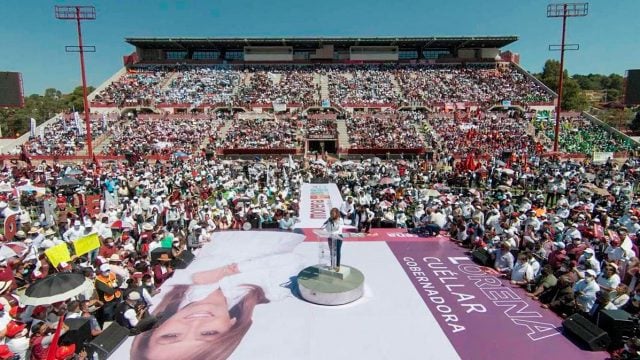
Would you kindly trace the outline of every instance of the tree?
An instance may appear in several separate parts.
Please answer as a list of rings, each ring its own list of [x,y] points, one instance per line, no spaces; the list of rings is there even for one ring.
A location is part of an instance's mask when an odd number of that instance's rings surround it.
[[[81,113],[84,111],[83,98],[83,94],[82,87],[78,86],[70,93],[65,95],[63,99],[64,106],[66,110],[71,111],[74,109]],[[87,92],[89,95],[94,89],[94,87],[88,85]]]
[[[30,119],[33,117],[38,125],[51,118],[56,114],[65,111],[75,110],[82,113],[84,108],[83,104],[82,87],[76,87],[71,93],[65,94],[54,88],[49,88],[44,91],[43,95],[33,94],[25,97],[24,107],[20,109],[0,109],[0,124],[2,124],[2,134],[6,136],[13,136],[17,134],[23,135],[30,127]],[[94,87],[88,87],[89,92],[93,91]]]
[[[578,81],[570,77],[567,70],[564,69],[562,109],[565,110],[575,110],[579,111],[586,110],[589,105],[588,101],[582,90]],[[556,60],[550,59],[545,62],[542,73],[534,75],[542,82],[551,89],[558,92],[558,84],[560,69],[560,63]]]

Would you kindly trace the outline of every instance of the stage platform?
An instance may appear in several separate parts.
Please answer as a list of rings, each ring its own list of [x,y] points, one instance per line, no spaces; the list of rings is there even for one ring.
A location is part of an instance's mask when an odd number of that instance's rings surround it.
[[[400,229],[374,229],[366,236],[357,235],[346,238],[342,251],[343,262],[359,269],[365,277],[364,297],[349,304],[337,306],[324,306],[313,304],[302,299],[295,285],[299,270],[318,263],[320,246],[326,246],[326,242],[315,238],[311,230],[304,229],[301,234],[278,232],[225,232],[216,234],[217,244],[203,248],[189,268],[179,271],[154,300],[156,309],[173,287],[183,284],[196,272],[230,262],[238,262],[241,273],[209,286],[209,293],[220,287],[224,292],[238,284],[254,283],[264,287],[269,302],[256,305],[251,317],[252,323],[228,359],[318,360],[389,359],[605,359],[609,354],[583,351],[561,334],[561,319],[527,297],[523,291],[496,277],[492,270],[476,266],[461,248],[444,237],[422,238]],[[129,338],[110,358],[115,359],[141,358],[131,351],[134,338]],[[210,350],[224,345],[224,335],[217,335],[218,339],[210,343]],[[192,359],[189,343],[185,343],[182,359]],[[229,302],[238,297],[237,292],[227,297]],[[153,359],[163,359],[156,350]],[[254,274],[255,281],[243,275]],[[179,340],[171,347],[181,347]],[[188,301],[198,300],[194,294]],[[220,359],[212,356],[203,358]]]

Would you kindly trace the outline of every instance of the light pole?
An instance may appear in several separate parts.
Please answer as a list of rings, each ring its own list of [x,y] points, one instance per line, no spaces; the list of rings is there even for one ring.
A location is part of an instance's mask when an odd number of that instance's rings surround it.
[[[558,86],[558,96],[556,108],[556,116],[553,152],[558,152],[559,128],[560,119],[563,85],[564,57],[564,50],[578,50],[579,46],[576,44],[569,44],[565,45],[566,25],[566,21],[568,17],[585,17],[588,13],[588,3],[561,3],[559,4],[549,4],[547,7],[547,17],[555,18],[558,17],[562,17],[563,21],[562,30],[562,36],[561,45],[550,45],[548,50],[558,50],[561,52],[560,67]]]
[[[55,15],[57,19],[66,20],[74,20],[77,22],[78,42],[78,46],[65,46],[65,52],[79,52],[81,69],[83,94],[85,126],[87,149],[87,153],[91,159],[93,155],[92,139],[90,121],[89,105],[87,97],[87,90],[84,59],[84,52],[95,52],[95,46],[84,46],[82,41],[81,22],[83,20],[96,20],[96,12],[94,6],[61,6],[55,5]]]

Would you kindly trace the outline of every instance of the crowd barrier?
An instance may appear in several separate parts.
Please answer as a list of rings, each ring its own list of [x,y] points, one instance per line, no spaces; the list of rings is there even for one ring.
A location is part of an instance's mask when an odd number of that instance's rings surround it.
[[[221,155],[243,155],[247,154],[266,155],[286,155],[290,154],[293,155],[297,153],[297,148],[273,148],[269,149],[255,148],[225,148],[220,150]]]
[[[364,149],[354,149],[352,148],[347,150],[347,154],[352,155],[378,154],[422,154],[425,152],[424,148],[386,148]]]

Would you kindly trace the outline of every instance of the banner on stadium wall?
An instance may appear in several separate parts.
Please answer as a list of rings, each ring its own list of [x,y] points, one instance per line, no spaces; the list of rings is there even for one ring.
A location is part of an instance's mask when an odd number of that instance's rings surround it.
[[[343,200],[340,192],[336,184],[322,183],[318,184],[303,184],[301,189],[300,210],[300,222],[296,224],[296,228],[320,228],[328,218],[331,208],[335,207],[339,208],[342,204]]]
[[[4,225],[4,236],[6,241],[12,241],[17,231],[17,222],[16,220],[17,214],[13,214],[5,218]]]
[[[592,162],[596,164],[601,164],[606,163],[609,159],[613,158],[613,152],[594,152],[592,156]]]
[[[97,216],[100,212],[100,201],[101,199],[100,195],[87,195],[86,198],[86,209],[89,214],[93,216]]]
[[[68,262],[72,259],[68,248],[66,243],[62,243],[45,250],[45,254],[49,260],[52,266],[56,267],[62,262]]]
[[[80,256],[87,253],[100,247],[100,242],[98,234],[94,233],[89,235],[82,237],[74,241],[73,242],[74,251],[77,256]]]
[[[281,103],[273,102],[272,105],[275,112],[283,112],[287,110],[287,104],[285,103]]]
[[[330,100],[328,99],[324,99],[321,104],[322,108],[329,108],[331,105]]]

